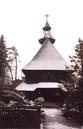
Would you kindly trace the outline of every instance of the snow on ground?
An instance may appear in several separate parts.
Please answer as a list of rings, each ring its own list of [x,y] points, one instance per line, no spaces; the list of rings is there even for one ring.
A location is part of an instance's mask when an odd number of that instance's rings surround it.
[[[83,129],[83,127],[75,123],[70,120],[68,120],[62,116],[61,115],[61,110],[59,109],[43,109],[45,113],[45,120],[44,121],[41,125],[41,129]]]

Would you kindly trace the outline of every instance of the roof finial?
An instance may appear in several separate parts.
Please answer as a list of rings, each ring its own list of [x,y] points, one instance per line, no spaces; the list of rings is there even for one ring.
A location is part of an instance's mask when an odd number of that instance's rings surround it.
[[[48,22],[48,19],[49,15],[47,14],[45,15],[46,19],[46,22],[44,27],[43,28],[44,31],[46,32],[51,30],[51,28]]]
[[[46,22],[44,28],[43,26],[44,37],[43,38],[39,40],[40,44],[43,44],[47,38],[48,39],[49,39],[53,45],[54,41],[55,43],[55,39],[53,39],[53,37],[51,35],[51,28],[48,22],[48,19],[49,15],[47,14],[45,15],[46,19]]]
[[[46,22],[48,22],[48,19],[49,15],[48,14],[44,15],[46,16]]]

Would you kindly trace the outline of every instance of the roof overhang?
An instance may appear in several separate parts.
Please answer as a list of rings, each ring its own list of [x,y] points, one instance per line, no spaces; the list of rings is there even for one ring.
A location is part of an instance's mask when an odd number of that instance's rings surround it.
[[[17,85],[16,90],[21,91],[34,91],[38,88],[60,88],[65,91],[67,91],[67,89],[63,86],[64,85],[56,82],[55,83],[53,82],[43,82],[31,84],[28,84],[24,82],[22,83],[18,86]]]

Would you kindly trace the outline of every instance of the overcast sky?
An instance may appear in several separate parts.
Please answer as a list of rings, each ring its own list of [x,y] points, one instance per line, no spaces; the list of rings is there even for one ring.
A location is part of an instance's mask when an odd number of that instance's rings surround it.
[[[47,14],[51,15],[49,17],[49,23],[52,29],[52,33],[51,33],[56,40],[55,44],[54,45],[60,53],[65,59],[66,60],[68,60],[68,56],[73,54],[73,50],[76,43],[77,43],[79,36],[82,40],[83,38],[83,0],[0,0],[0,36],[2,33],[5,37],[7,47],[16,46],[16,47],[18,51],[21,62],[20,67],[23,68],[32,58],[39,49],[42,46],[38,43],[38,39],[42,37],[43,35],[42,27],[45,25],[45,15]]]

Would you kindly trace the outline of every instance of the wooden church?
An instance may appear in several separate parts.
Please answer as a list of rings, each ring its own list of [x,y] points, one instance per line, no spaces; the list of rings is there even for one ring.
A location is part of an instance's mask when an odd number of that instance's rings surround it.
[[[66,90],[62,84],[60,84],[60,80],[65,80],[66,82],[67,73],[70,71],[65,68],[67,67],[71,67],[67,63],[59,53],[56,49],[53,44],[55,43],[55,39],[52,37],[51,32],[51,28],[48,22],[47,16],[46,18],[46,22],[44,27],[43,28],[44,35],[43,38],[40,39],[39,42],[41,45],[41,47],[37,53],[34,57],[22,70],[25,75],[25,81],[22,83],[17,87],[16,88],[17,90],[22,91],[25,93],[26,97],[30,98],[28,99],[33,99],[33,100],[37,98],[38,97],[45,97],[43,98],[47,101],[63,101],[63,91],[67,91]]]

